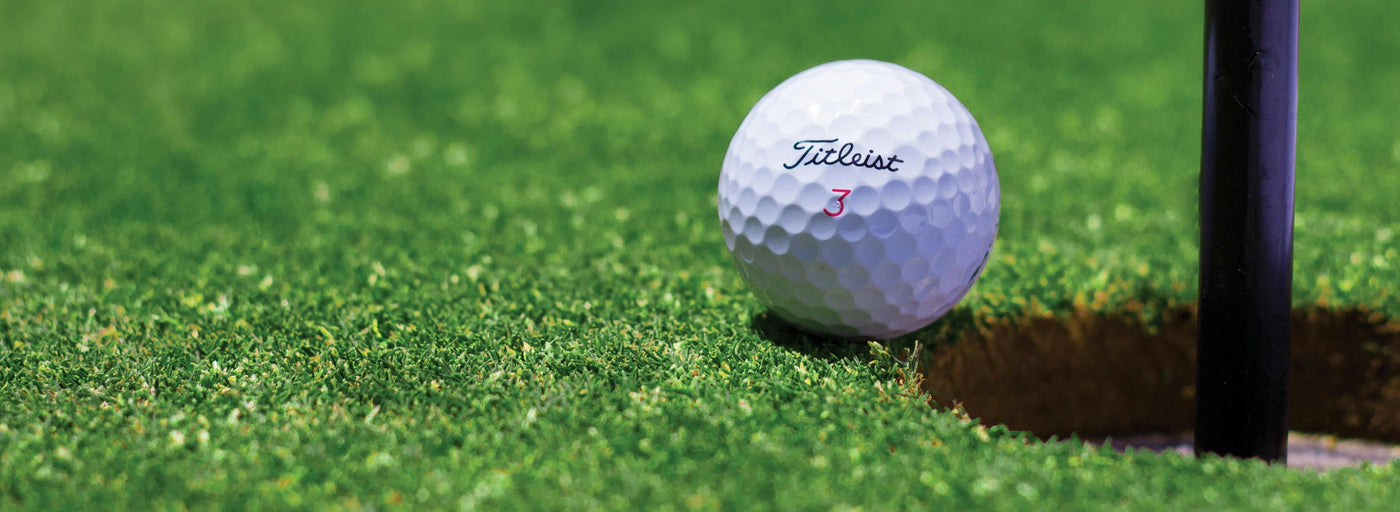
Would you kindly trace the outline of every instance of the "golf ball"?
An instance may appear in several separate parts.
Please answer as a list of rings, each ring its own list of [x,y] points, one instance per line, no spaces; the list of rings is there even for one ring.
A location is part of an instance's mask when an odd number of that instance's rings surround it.
[[[999,184],[989,146],[970,112],[946,89],[918,72],[887,62],[852,60],[822,64],[787,79],[759,100],[742,122],[727,149],[718,186],[718,211],[726,244],[740,273],[773,312],[804,330],[833,336],[887,339],[923,328],[949,311],[970,289],[988,260],[998,226],[1000,206]]]

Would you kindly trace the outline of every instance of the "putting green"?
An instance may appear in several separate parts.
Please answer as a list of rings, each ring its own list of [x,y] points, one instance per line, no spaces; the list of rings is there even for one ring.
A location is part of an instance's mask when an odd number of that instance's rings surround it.
[[[1153,332],[1194,302],[1202,15],[1192,2],[1031,4],[1021,2],[833,4],[562,2],[28,2],[0,0],[0,509],[346,508],[900,508],[1387,508],[1400,480],[1393,466],[1310,474],[1249,462],[1139,453],[1052,442],[927,405],[896,345],[838,343],[804,336],[770,320],[727,260],[714,210],[722,152],[745,112],[780,79],[824,61],[866,57],[896,62],[938,79],[976,114],[995,155],[1003,190],[1001,234],[983,278],[952,315],[906,341],[945,347],[975,330],[1082,314],[1127,319]],[[1363,309],[1383,324],[1400,319],[1397,191],[1400,187],[1400,72],[1392,2],[1305,5],[1300,93],[1295,301],[1299,310]]]

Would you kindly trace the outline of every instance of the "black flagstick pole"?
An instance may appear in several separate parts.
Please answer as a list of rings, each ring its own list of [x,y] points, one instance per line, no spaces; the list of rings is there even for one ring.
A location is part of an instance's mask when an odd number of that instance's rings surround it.
[[[1206,0],[1206,24],[1203,137],[1200,189],[1201,242],[1197,398],[1195,449],[1198,456],[1208,453],[1285,462],[1287,437],[1286,417],[1291,293],[1299,0]]]

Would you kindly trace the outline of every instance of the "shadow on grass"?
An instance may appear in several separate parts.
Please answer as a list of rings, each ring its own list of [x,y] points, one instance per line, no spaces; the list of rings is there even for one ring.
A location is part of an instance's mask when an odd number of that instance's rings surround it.
[[[769,310],[752,316],[750,327],[763,339],[781,347],[813,357],[829,360],[847,360],[851,359],[864,360],[869,358],[869,346],[865,341],[820,335],[804,331],[781,319],[776,313]]]

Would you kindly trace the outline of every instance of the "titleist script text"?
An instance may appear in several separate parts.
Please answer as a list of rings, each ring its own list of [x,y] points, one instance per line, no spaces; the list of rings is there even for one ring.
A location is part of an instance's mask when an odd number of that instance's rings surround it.
[[[852,167],[859,167],[896,172],[900,169],[895,165],[905,163],[896,155],[877,155],[870,149],[864,154],[857,152],[853,143],[848,142],[837,146],[839,139],[825,139],[821,140],[801,140],[793,143],[793,149],[801,153],[792,163],[783,164],[783,167],[790,170],[803,165],[838,165]]]

